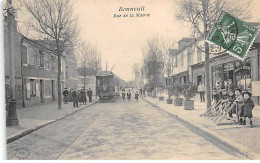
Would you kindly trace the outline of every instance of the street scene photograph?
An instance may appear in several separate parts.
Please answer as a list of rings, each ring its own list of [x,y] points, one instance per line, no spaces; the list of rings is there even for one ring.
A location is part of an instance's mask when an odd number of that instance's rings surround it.
[[[97,0],[2,0],[1,36],[2,56],[1,90],[2,124],[4,130],[1,135],[3,141],[1,158],[5,160],[260,160],[260,154],[260,13],[260,0]]]

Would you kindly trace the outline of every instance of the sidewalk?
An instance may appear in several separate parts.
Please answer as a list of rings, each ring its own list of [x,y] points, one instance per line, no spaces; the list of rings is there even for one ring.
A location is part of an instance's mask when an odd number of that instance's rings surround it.
[[[232,120],[226,120],[226,119],[222,121],[221,125],[217,125],[206,117],[199,116],[206,111],[206,102],[200,103],[198,99],[195,99],[195,110],[184,110],[183,106],[175,106],[172,104],[166,104],[167,95],[163,95],[165,100],[163,101],[159,101],[159,98],[144,97],[144,99],[173,115],[205,133],[212,136],[242,153],[246,155],[252,159],[260,159],[260,118],[260,106],[256,106],[253,110],[253,128],[249,128],[249,120],[247,119],[247,126],[239,125]],[[234,115],[234,119],[236,118]]]
[[[60,110],[57,109],[57,102],[54,103],[42,104],[30,106],[26,108],[21,108],[17,109],[17,114],[19,121],[19,125],[17,126],[6,127],[6,138],[7,142],[10,142],[15,140],[33,131],[43,127],[58,120],[79,110],[82,109],[87,106],[91,105],[97,101],[95,98],[92,103],[87,103],[87,105],[78,105],[80,106],[75,108],[74,109],[72,101],[67,104],[62,103],[62,109]]]

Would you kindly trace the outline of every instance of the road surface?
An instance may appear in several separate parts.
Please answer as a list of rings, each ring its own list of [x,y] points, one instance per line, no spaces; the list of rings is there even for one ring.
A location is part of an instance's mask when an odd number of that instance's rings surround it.
[[[234,152],[227,147],[218,144],[213,140],[207,138],[203,135],[196,132],[192,128],[181,123],[175,118],[143,101],[135,102],[136,101],[126,102],[119,101],[110,103],[98,103],[84,109],[21,138],[11,143],[7,144],[7,155],[8,159],[91,159],[154,159],[245,159],[244,157]]]

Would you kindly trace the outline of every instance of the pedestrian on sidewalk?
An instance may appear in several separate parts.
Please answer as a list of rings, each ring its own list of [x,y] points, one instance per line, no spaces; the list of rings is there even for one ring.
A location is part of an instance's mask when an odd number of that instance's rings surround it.
[[[84,106],[85,104],[86,106],[86,100],[87,102],[86,97],[86,93],[84,88],[83,87],[80,93],[81,95],[81,100]]]
[[[252,111],[254,107],[254,103],[251,99],[251,93],[247,91],[243,93],[243,96],[244,100],[242,108],[241,117],[243,117],[243,125],[246,125],[246,117],[248,117],[250,121],[250,126],[252,129],[253,125],[252,120],[253,114],[252,116]]]
[[[63,91],[64,99],[64,104],[68,104],[69,98],[69,93],[67,89],[68,88],[63,88],[66,90]]]
[[[78,96],[77,91],[72,89],[72,92],[73,104],[74,109],[75,107],[79,107],[78,104]]]
[[[130,90],[128,90],[127,94],[127,98],[129,102],[131,98],[131,94]]]
[[[136,103],[138,101],[138,97],[139,97],[138,91],[136,91],[135,95]]]
[[[89,90],[88,89],[87,94],[89,98],[89,102],[91,103],[92,101],[92,97],[93,93],[90,87]]]
[[[241,125],[243,121],[242,117],[240,116],[242,112],[243,99],[243,95],[242,97],[241,92],[242,92],[240,88],[236,88],[235,91],[235,101],[237,105],[236,108],[237,106],[237,113],[239,121],[239,125]],[[236,110],[233,110],[233,113],[235,113],[234,111]]]
[[[205,102],[205,86],[201,83],[203,82],[200,82],[198,87],[198,91],[200,95],[200,98],[201,102]]]
[[[143,91],[143,95],[145,98],[145,88]]]
[[[125,89],[122,89],[122,98],[124,102],[125,99]]]

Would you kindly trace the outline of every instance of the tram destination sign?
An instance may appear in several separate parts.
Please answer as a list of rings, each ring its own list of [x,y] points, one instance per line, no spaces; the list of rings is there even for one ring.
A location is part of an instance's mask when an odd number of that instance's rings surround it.
[[[241,60],[245,59],[250,47],[252,44],[258,32],[257,28],[239,19],[224,11],[221,11],[221,12],[214,26],[211,30],[206,39],[207,42],[213,44],[217,45],[221,47],[226,50],[227,53]]]

